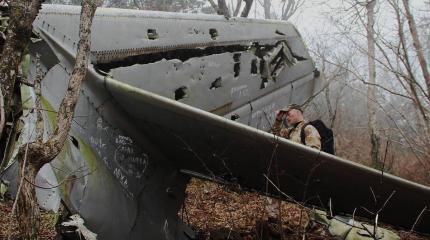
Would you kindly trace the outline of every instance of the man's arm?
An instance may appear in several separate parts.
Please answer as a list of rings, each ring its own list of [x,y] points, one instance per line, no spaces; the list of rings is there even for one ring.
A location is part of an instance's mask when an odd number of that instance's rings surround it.
[[[276,118],[275,121],[270,130],[270,132],[274,134],[279,136],[282,129],[282,119],[280,119]]]
[[[270,132],[276,135],[281,136],[281,130],[283,129],[282,125],[286,115],[286,113],[287,112],[279,110],[281,111],[277,111],[275,117],[275,121],[271,128],[269,132]]]
[[[305,137],[305,143],[306,145],[315,149],[321,150],[321,138],[319,134],[319,133],[315,127],[311,125],[307,125],[304,129]]]

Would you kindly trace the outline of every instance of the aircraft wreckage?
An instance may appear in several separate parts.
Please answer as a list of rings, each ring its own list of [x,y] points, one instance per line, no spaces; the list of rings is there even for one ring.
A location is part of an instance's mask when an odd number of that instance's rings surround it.
[[[44,208],[57,210],[61,198],[69,209],[80,214],[90,229],[99,235],[99,239],[193,239],[193,232],[178,218],[177,213],[184,201],[186,184],[191,176],[233,182],[249,189],[276,194],[278,190],[270,185],[265,177],[275,179],[279,189],[298,200],[323,208],[330,206],[338,212],[373,218],[365,209],[376,211],[384,206],[379,215],[379,220],[398,226],[410,228],[424,207],[430,206],[430,188],[276,137],[267,132],[275,111],[290,103],[302,103],[322,87],[318,74],[298,31],[289,22],[236,18],[227,19],[221,16],[210,15],[167,13],[99,8],[94,19],[92,37],[91,62],[77,106],[69,140],[61,153],[51,164],[44,166],[37,178],[37,184],[46,188],[37,190],[39,204]],[[42,97],[46,136],[55,123],[55,113],[63,96],[71,73],[77,48],[80,7],[44,5],[34,24],[34,30],[38,37],[30,46],[31,61],[29,79],[35,78],[38,64],[46,75],[42,81]],[[13,136],[16,147],[33,138],[35,115],[30,109],[34,106],[35,93],[32,88],[21,86],[21,92],[24,111]],[[430,214],[424,211],[414,228],[419,231],[430,232]],[[11,160],[2,178],[16,179],[18,165]],[[9,154],[12,160],[17,148],[11,147]]]

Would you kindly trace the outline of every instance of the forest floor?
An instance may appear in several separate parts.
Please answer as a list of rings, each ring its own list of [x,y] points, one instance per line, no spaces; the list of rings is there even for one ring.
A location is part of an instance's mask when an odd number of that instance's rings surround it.
[[[198,240],[249,240],[253,239],[268,240],[280,239],[289,240],[315,240],[338,239],[330,233],[328,227],[313,220],[313,210],[297,203],[288,202],[260,195],[256,193],[243,191],[235,188],[197,179],[192,179],[186,188],[187,198],[178,214],[181,219],[196,231]],[[18,234],[16,218],[11,213],[13,201],[9,200],[0,203],[0,240],[17,240],[21,239]],[[48,240],[59,239],[55,227],[59,214],[42,211],[42,218],[39,239]],[[387,225],[383,225],[384,228],[394,232],[403,240],[430,240],[430,236],[425,236],[407,231],[395,230]],[[363,240],[372,238],[359,238]]]
[[[239,190],[231,186],[226,186],[207,181],[196,179],[192,179],[188,185],[186,190],[187,196],[184,205],[178,214],[183,221],[199,232],[199,239],[211,240],[232,239],[260,239],[265,240],[280,239],[291,240],[305,239],[309,240],[336,239],[340,238],[330,234],[329,227],[315,220],[315,211],[298,203],[287,202],[253,193]],[[430,236],[419,235],[412,232],[395,229],[386,224],[380,226],[396,234],[400,239],[415,240],[419,240],[430,239]],[[359,237],[360,240],[373,238]],[[365,219],[359,219],[361,222],[366,223]]]
[[[18,226],[17,222],[16,217],[11,214],[13,205],[13,201],[9,200],[4,202],[0,201],[0,240],[5,240],[9,239],[12,240],[16,240],[21,239],[18,232]],[[51,213],[41,210],[41,226],[39,230],[39,239],[48,240],[52,240],[56,239],[56,235],[55,225],[57,221],[58,215],[59,214]]]

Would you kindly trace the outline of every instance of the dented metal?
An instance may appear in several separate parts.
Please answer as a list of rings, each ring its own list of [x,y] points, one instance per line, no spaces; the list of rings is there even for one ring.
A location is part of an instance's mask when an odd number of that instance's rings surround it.
[[[364,195],[379,177],[378,172],[273,136],[257,129],[268,130],[274,117],[274,111],[290,103],[302,103],[320,89],[321,83],[314,75],[315,67],[298,32],[293,25],[284,22],[236,18],[226,19],[221,16],[166,13],[101,8],[96,11],[92,32],[91,62],[76,109],[70,137],[60,155],[39,174],[40,183],[47,185],[59,184],[59,191],[38,191],[39,203],[44,207],[54,209],[60,197],[72,211],[80,214],[93,232],[101,239],[193,239],[193,233],[177,215],[185,196],[184,190],[191,173],[227,180],[235,179],[241,185],[258,190],[266,189],[264,174],[274,177],[269,169],[276,163],[281,167],[280,188],[302,201],[304,186],[297,183],[310,174],[316,174],[314,179],[323,183],[319,189],[310,189],[307,196],[321,195],[323,201],[332,198],[345,213],[369,202]],[[34,31],[41,38],[30,45],[30,55],[40,54],[42,69],[47,74],[42,81],[43,106],[46,136],[51,133],[55,122],[55,115],[68,84],[77,47],[80,7],[44,5],[34,24]],[[413,206],[404,212],[413,215],[420,206],[430,203],[417,196],[430,196],[428,188],[384,174],[387,184],[382,190],[384,195],[393,189],[402,194],[414,197]],[[386,221],[401,225],[409,225],[410,219],[398,219],[388,206]],[[26,127],[20,130],[24,133],[34,119],[33,113],[27,112],[22,117]],[[22,99],[35,100],[32,88],[22,87]],[[16,163],[11,165],[5,173],[11,178],[16,177]],[[34,62],[30,66],[30,78],[34,77],[36,71]],[[400,195],[393,206],[397,207],[406,199]],[[313,166],[320,163],[325,166],[312,173]],[[17,144],[25,144],[25,134],[21,135]],[[274,149],[279,157],[271,162]],[[424,231],[425,223],[416,227]]]

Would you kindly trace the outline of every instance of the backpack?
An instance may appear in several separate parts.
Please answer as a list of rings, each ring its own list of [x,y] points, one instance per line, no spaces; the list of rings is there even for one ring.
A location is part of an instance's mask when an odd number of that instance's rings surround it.
[[[314,126],[319,133],[321,138],[321,150],[327,153],[333,154],[334,155],[335,154],[334,147],[334,138],[333,131],[329,128],[319,119],[306,123],[302,128],[301,133],[301,141],[304,145],[305,143],[305,132],[304,130],[307,125],[311,125]]]

